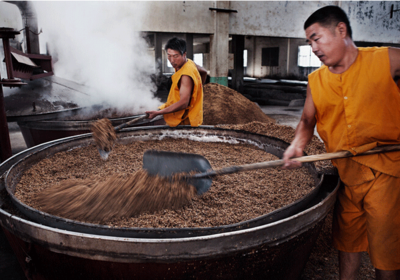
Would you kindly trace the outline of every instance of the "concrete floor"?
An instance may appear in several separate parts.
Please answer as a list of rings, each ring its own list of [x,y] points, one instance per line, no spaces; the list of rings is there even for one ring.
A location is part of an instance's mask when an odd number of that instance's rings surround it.
[[[267,115],[272,118],[275,119],[278,124],[285,125],[295,128],[296,128],[297,125],[301,117],[303,110],[303,106],[299,107],[277,106],[260,106],[261,110]]]

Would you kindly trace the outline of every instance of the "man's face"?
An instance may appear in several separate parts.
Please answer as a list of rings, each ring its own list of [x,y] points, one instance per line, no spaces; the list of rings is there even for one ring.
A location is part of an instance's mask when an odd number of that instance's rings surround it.
[[[171,49],[167,49],[167,55],[168,59],[173,67],[176,69],[180,69],[186,61],[186,52],[182,55],[179,51]]]
[[[328,28],[321,26],[318,22],[310,26],[305,30],[307,42],[311,46],[314,53],[320,60],[323,63],[328,66],[335,66],[340,62],[343,57],[344,53],[344,47],[345,45],[342,37],[337,27],[333,28]]]

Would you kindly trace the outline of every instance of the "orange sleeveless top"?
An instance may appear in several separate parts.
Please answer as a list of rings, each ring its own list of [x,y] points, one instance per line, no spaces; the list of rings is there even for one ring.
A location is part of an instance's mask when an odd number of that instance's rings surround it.
[[[336,152],[342,150],[347,150],[355,154],[364,152],[379,145],[394,144],[400,144],[400,91],[393,79],[390,72],[390,63],[387,47],[373,47],[369,48],[360,48],[356,61],[342,74],[333,74],[325,65],[309,75],[309,83],[314,104],[316,109],[317,131],[324,142],[328,152]],[[395,177],[400,177],[400,152],[386,153],[342,159],[332,160],[333,164],[338,168],[339,174],[343,182],[348,185],[356,185],[374,179],[374,175],[370,168]]]
[[[188,59],[186,63],[176,72],[172,76],[172,85],[168,97],[167,102],[159,107],[159,109],[163,109],[179,101],[180,99],[180,92],[178,84],[182,76],[185,75],[191,77],[194,83],[194,85],[189,105],[186,109],[171,113],[164,114],[164,119],[167,124],[172,127],[175,127],[180,124],[189,124],[194,127],[201,125],[203,121],[203,90],[201,77],[194,62],[192,60]]]

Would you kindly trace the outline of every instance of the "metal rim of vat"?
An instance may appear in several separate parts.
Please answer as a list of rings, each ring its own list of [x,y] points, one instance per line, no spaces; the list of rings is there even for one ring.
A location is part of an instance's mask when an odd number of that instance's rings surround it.
[[[78,111],[82,109],[82,107],[77,107],[75,108],[70,108],[49,112],[41,113],[26,115],[21,115],[7,116],[7,121],[10,122],[14,122],[33,121],[39,121],[57,118],[69,117],[67,116],[73,115]]]
[[[91,125],[95,120],[63,120],[56,118],[38,119],[26,117],[27,118],[21,118],[17,120],[17,124],[22,128],[38,130],[61,130],[66,131],[81,130],[85,130],[90,131]],[[124,123],[139,117],[143,115],[133,115],[128,117],[114,118],[109,118],[114,126]],[[163,118],[160,116],[150,120],[146,119],[138,121],[135,126],[143,125],[147,124],[148,125],[153,123]],[[62,115],[64,118],[70,115],[79,115],[79,108],[72,114],[66,115]]]

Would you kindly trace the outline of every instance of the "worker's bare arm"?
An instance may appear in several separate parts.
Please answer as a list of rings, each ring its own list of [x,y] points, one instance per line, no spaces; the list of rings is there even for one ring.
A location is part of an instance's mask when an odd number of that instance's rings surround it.
[[[307,86],[307,94],[305,103],[303,111],[300,122],[297,126],[295,133],[295,137],[290,146],[286,150],[283,157],[285,161],[285,165],[282,167],[287,169],[300,167],[301,163],[290,159],[294,157],[298,157],[303,155],[303,150],[308,143],[311,139],[314,133],[314,129],[316,122],[315,115],[316,111],[313,100],[311,94],[311,90],[309,86]]]
[[[395,80],[400,78],[400,48],[396,48],[390,47],[389,50],[390,68],[393,79],[395,79]]]
[[[180,84],[180,100],[177,102],[161,110],[157,111],[146,111],[146,114],[149,114],[148,118],[151,119],[158,115],[162,115],[164,114],[171,113],[186,109],[189,105],[190,100],[192,92],[194,87],[194,83],[191,77],[184,75],[181,77]]]
[[[199,72],[202,80],[202,84],[204,84],[206,81],[207,75],[207,71],[202,67],[196,64],[197,69]]]

